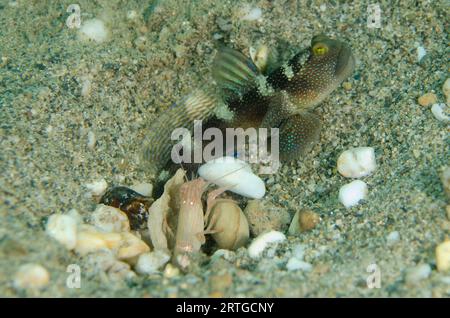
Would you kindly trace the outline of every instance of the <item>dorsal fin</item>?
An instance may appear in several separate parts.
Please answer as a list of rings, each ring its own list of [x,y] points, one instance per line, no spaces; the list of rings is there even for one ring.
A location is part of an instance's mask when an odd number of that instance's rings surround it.
[[[226,98],[238,97],[243,95],[250,89],[256,86],[256,77],[261,74],[257,67],[252,60],[240,52],[234,49],[226,47],[219,48],[219,50],[214,60],[212,70],[213,77],[214,79],[222,90]]]

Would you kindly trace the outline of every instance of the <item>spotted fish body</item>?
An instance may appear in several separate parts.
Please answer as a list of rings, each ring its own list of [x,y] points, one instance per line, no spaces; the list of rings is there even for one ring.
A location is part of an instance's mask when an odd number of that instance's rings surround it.
[[[312,38],[310,50],[299,53],[284,65],[265,76],[255,65],[250,58],[235,50],[223,47],[217,54],[212,67],[213,76],[222,93],[220,98],[215,94],[198,91],[191,94],[189,99],[181,102],[178,107],[169,109],[153,125],[144,147],[144,160],[158,170],[170,159],[170,132],[177,127],[192,127],[194,118],[208,121],[204,128],[213,127],[224,128],[275,127],[279,128],[280,147],[279,151],[281,160],[286,161],[297,158],[307,153],[318,140],[321,127],[321,122],[310,110],[320,103],[352,73],[354,68],[354,58],[350,49],[346,44],[323,35],[319,35]],[[219,102],[225,102],[233,115],[231,119],[223,120],[213,116]]]

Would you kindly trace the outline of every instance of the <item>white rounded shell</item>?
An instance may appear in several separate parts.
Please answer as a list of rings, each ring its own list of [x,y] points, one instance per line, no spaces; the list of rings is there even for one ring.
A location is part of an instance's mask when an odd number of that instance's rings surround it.
[[[374,148],[370,147],[359,147],[357,148],[352,148],[343,152],[339,157],[337,161],[337,168],[340,174],[345,177],[352,178],[359,178],[370,175],[376,168],[376,165]]]
[[[263,197],[265,193],[265,184],[260,178],[253,173],[249,165],[243,161],[232,157],[224,157],[222,158],[218,158],[210,161],[201,166],[198,171],[199,175],[206,180],[215,184],[221,187],[227,187],[230,191],[250,198],[259,199]]]

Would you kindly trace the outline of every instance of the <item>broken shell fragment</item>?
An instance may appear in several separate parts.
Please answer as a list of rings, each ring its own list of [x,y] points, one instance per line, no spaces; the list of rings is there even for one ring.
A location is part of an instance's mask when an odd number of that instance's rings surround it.
[[[159,251],[147,252],[140,255],[135,266],[135,270],[140,274],[150,274],[155,273],[167,263],[170,259],[170,255],[162,250],[157,250]]]
[[[218,200],[211,210],[210,221],[212,230],[217,232],[213,233],[212,236],[220,249],[235,250],[244,245],[245,245],[249,238],[249,226],[246,217],[238,205],[234,202],[230,200]]]
[[[47,222],[46,229],[47,234],[70,250],[74,249],[76,245],[77,237],[77,219],[69,215],[59,214],[55,214],[50,216]]]
[[[117,208],[126,213],[129,219],[131,230],[137,230],[143,228],[146,224],[148,216],[148,209],[153,201],[153,199],[149,197],[144,196],[133,190],[129,188],[121,186],[117,186],[110,189],[104,194],[100,200],[100,203]]]
[[[316,213],[310,210],[306,209],[301,210],[296,212],[293,218],[290,226],[288,232],[291,235],[295,235],[305,231],[312,230],[320,221],[320,216]]]
[[[248,248],[248,252],[250,257],[254,259],[256,259],[260,257],[263,253],[266,248],[272,243],[278,243],[283,241],[286,240],[286,236],[282,233],[278,231],[271,231],[260,235],[252,241],[252,242]]]
[[[91,216],[91,220],[93,225],[105,232],[119,232],[130,231],[130,226],[128,216],[123,212],[115,207],[109,206],[103,204],[99,204],[96,209]]]
[[[90,253],[104,249],[111,249],[119,246],[121,239],[121,235],[118,233],[103,233],[95,231],[82,231],[78,233],[77,243],[75,249],[76,252],[81,255],[85,255]]]
[[[374,148],[370,147],[357,147],[359,148],[354,148],[344,151],[339,157],[337,161],[337,168],[340,174],[345,177],[352,178],[359,178],[370,175],[374,171],[376,167],[375,156]]]
[[[144,243],[141,239],[136,236],[132,234],[124,231],[121,235],[121,239],[120,246],[117,252],[117,257],[119,260],[128,259],[138,256],[146,252],[151,251],[148,245]]]

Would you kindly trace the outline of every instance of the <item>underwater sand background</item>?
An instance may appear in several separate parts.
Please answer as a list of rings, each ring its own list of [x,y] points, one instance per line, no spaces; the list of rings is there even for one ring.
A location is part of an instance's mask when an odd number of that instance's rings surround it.
[[[429,107],[419,106],[416,98],[433,90],[441,103],[445,101],[441,88],[448,75],[448,3],[444,1],[378,1],[382,10],[382,28],[370,29],[366,26],[368,2],[254,1],[250,3],[263,9],[262,21],[240,21],[236,14],[243,2],[233,1],[85,1],[79,1],[83,21],[95,17],[103,20],[110,32],[109,40],[101,44],[81,42],[75,29],[66,27],[66,7],[74,1],[19,1],[0,2],[0,136],[0,296],[109,297],[262,296],[282,297],[351,296],[378,297],[383,296],[446,297],[450,295],[449,274],[436,272],[434,248],[450,234],[450,223],[445,214],[446,198],[438,176],[449,159],[448,127],[434,118]],[[267,179],[267,198],[293,215],[300,207],[311,208],[322,216],[322,222],[312,231],[289,239],[279,246],[274,257],[256,261],[249,258],[245,249],[239,250],[231,262],[222,259],[213,263],[206,263],[187,275],[139,277],[130,282],[109,280],[105,274],[94,272],[78,257],[45,234],[44,227],[47,216],[76,208],[84,218],[95,208],[95,202],[87,196],[84,184],[103,178],[110,184],[129,185],[154,179],[139,166],[139,151],[150,124],[165,108],[198,85],[211,79],[210,66],[215,53],[214,34],[220,34],[226,43],[245,52],[260,40],[289,54],[308,45],[312,36],[321,32],[347,40],[358,60],[349,90],[340,87],[315,110],[325,123],[320,142],[308,156],[281,168],[279,173]],[[372,176],[362,179],[368,184],[369,193],[364,204],[346,210],[337,200],[338,188],[349,181],[336,172],[336,161],[339,153],[353,146],[371,146],[375,148],[378,168]],[[29,262],[40,263],[51,273],[50,285],[39,291],[18,291],[12,287],[11,278],[19,266]],[[298,243],[305,245],[305,260],[313,265],[312,272],[286,271],[286,263]],[[420,264],[430,264],[432,275],[412,285],[405,282],[405,271]],[[82,268],[81,289],[66,288],[68,264],[80,264]],[[369,289],[366,284],[367,266],[375,262],[381,270],[381,289]],[[388,246],[386,237],[393,231],[399,231],[400,241]],[[416,47],[424,46],[428,54],[418,63]],[[96,144],[93,150],[87,146],[89,131],[95,134]],[[82,88],[87,79],[92,83],[90,93],[82,96]],[[135,10],[140,18],[134,21],[127,18],[128,10]]]

